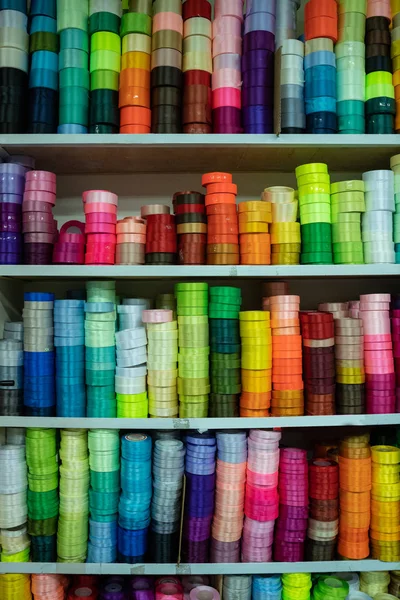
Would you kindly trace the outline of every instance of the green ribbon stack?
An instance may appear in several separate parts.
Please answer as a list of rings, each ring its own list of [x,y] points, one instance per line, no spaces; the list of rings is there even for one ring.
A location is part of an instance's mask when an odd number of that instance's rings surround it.
[[[334,264],[364,264],[364,259],[363,246],[361,234],[361,214],[365,212],[364,189],[364,181],[351,180],[332,184],[331,189],[332,233]]]

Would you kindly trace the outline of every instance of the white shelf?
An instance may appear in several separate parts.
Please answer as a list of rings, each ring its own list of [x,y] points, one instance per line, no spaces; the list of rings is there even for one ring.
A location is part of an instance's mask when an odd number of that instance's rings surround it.
[[[400,139],[398,135],[282,135],[278,137],[272,134],[211,135],[46,135],[0,135],[0,150],[3,156],[10,154],[26,154],[35,157],[38,169],[46,169],[61,174],[94,173],[190,173],[213,171],[259,172],[276,171],[293,172],[298,165],[311,162],[327,162],[331,171],[363,171],[374,169],[389,168],[389,158],[400,151]]]
[[[85,574],[106,575],[185,575],[194,574],[198,575],[253,574],[276,574],[301,572],[312,573],[352,572],[367,571],[381,571],[396,570],[399,566],[399,562],[383,562],[374,560],[347,561],[308,562],[288,563],[267,563],[183,564],[179,565],[173,564],[138,564],[134,565],[126,564],[84,563],[80,564],[70,563],[0,563],[0,573],[56,574],[70,574],[81,575]]]
[[[146,266],[120,266],[116,265],[110,266],[51,265],[39,266],[17,265],[0,265],[0,277],[14,278],[26,280],[63,279],[85,279],[89,278],[126,279],[203,279],[216,278],[221,279],[238,278],[281,278],[285,279],[324,278],[360,278],[395,277],[400,276],[400,265],[389,264],[381,265],[341,265],[247,266],[213,266],[209,265],[199,266]]]
[[[6,417],[0,416],[0,427],[28,427],[90,429],[113,429],[170,430],[174,429],[185,430],[193,429],[204,430],[217,430],[261,428],[267,429],[278,428],[305,428],[330,427],[400,425],[400,414],[394,414],[311,416],[289,417],[245,418],[195,418],[191,419],[169,418],[136,419],[118,418],[74,418],[52,417]]]

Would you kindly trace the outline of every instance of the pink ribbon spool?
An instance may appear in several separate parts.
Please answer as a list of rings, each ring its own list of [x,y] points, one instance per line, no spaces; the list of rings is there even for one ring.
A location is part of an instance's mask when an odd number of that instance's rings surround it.
[[[59,235],[59,241],[62,243],[73,243],[78,244],[83,246],[85,242],[85,224],[79,221],[72,220],[67,222],[61,227]],[[71,232],[70,229],[78,229],[78,232]]]
[[[33,204],[28,205],[31,206],[26,210],[36,210],[45,211],[42,207],[35,208],[35,204],[40,205],[44,204],[49,205],[55,205],[56,201],[56,194],[51,192],[39,191],[30,191],[25,188],[23,199],[23,213],[24,211],[24,203],[26,206],[28,202]]]
[[[213,43],[212,53],[214,58],[219,55],[224,54],[242,54],[242,37],[232,37],[228,35],[219,35],[214,38]]]
[[[51,233],[53,234],[57,232],[57,228],[56,221],[53,220],[53,222],[46,222],[40,221],[36,222],[32,221],[24,222],[22,226],[22,230],[24,234],[27,233]]]
[[[241,71],[229,68],[218,70],[213,72],[212,83],[212,90],[214,91],[221,88],[234,88],[240,90],[242,85]]]
[[[240,37],[242,32],[241,23],[240,19],[236,17],[224,15],[221,19],[221,17],[214,19],[212,26],[212,36],[213,40],[216,36],[224,35],[228,35],[236,37]]]
[[[25,223],[50,223],[50,224],[54,223],[54,218],[52,213],[44,212],[24,212],[22,216],[22,222]]]
[[[214,90],[212,94],[212,108],[215,109],[222,107],[229,106],[241,109],[241,89],[223,87],[218,89]]]
[[[156,586],[156,600],[183,600],[183,589],[181,585],[176,583],[170,582],[164,582],[166,583],[161,583]]]
[[[189,596],[190,600],[220,600],[220,596],[217,590],[211,587],[207,586],[198,586],[192,589]]]
[[[36,181],[47,181],[53,183],[55,186],[56,182],[56,174],[48,171],[32,170],[34,171],[28,171],[26,174],[26,178],[25,176],[27,182]]]
[[[146,242],[146,234],[122,233],[117,235],[117,242],[118,244],[122,243],[126,243],[145,244]]]
[[[218,19],[224,16],[232,16],[238,19],[243,22],[243,0],[216,0],[214,8],[214,19]]]
[[[118,205],[118,196],[110,191],[104,190],[91,190],[83,192],[82,197],[84,204],[110,204],[116,206]]]
[[[106,223],[88,224],[87,222],[86,227],[86,233],[89,234],[94,234],[98,233],[105,234],[115,234],[115,226],[114,224]]]
[[[142,319],[143,323],[164,323],[173,321],[173,314],[172,310],[159,309],[157,310],[144,310],[142,313]]]
[[[24,243],[44,243],[51,244],[55,243],[57,235],[56,233],[35,232],[31,232],[24,235]]]
[[[109,203],[89,203],[84,205],[84,211],[85,215],[93,213],[107,213],[113,215],[117,215],[117,206]]]
[[[32,180],[30,181],[26,181],[25,186],[25,192],[45,192],[56,196],[56,184],[50,181],[44,180]]]
[[[86,224],[95,224],[99,223],[114,224],[114,226],[117,222],[117,217],[116,213],[111,213],[103,212],[105,213],[97,212],[87,213],[85,217]]]
[[[183,21],[182,16],[176,13],[172,12],[161,12],[154,15],[153,18],[152,27],[153,35],[159,31],[164,30],[168,30],[177,31],[181,35],[183,35]]]
[[[116,233],[119,234],[137,234],[146,235],[146,224],[145,220],[139,217],[127,217],[117,222]]]

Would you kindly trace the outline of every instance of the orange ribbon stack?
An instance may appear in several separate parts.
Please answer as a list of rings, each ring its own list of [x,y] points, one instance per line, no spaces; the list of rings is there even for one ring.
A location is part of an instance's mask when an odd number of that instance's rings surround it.
[[[339,447],[339,483],[340,513],[338,551],[342,558],[353,560],[364,559],[369,556],[369,533],[371,501],[370,497],[371,483],[371,450],[369,444],[369,433],[358,436],[351,436],[344,438]]]
[[[336,0],[309,0],[305,6],[305,37],[306,41],[317,38],[327,38],[336,43],[338,35],[338,10]]]
[[[269,229],[269,225],[272,221],[271,203],[258,201],[241,202],[238,206],[239,233],[240,235],[240,263],[247,265],[266,265],[271,264],[271,247]]]
[[[240,333],[242,348],[241,360],[242,390],[240,401],[240,417],[268,417],[271,395],[272,341],[270,323],[270,313],[265,311],[248,311],[239,313],[240,327]]]
[[[207,189],[205,200],[207,219],[207,264],[216,265],[235,265],[239,264],[239,232],[236,204],[237,186],[232,183],[232,175],[228,173],[220,173],[216,172],[203,175],[202,180],[202,185]]]
[[[299,315],[300,305],[300,297],[293,295],[278,295],[263,299],[263,309],[267,310],[269,306],[271,317],[272,343],[272,391],[271,416],[300,416],[304,414],[304,399],[302,373],[302,346]]]
[[[140,134],[151,133],[150,86],[151,50],[151,16],[146,13],[132,10],[123,16],[124,24],[121,30],[122,44],[122,60],[121,64],[119,98],[120,118],[120,133],[127,134]],[[144,12],[144,3],[142,8]]]

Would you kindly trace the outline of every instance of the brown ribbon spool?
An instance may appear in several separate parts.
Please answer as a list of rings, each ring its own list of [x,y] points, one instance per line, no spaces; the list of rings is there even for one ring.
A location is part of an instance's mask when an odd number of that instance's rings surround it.
[[[190,124],[184,125],[183,129],[183,133],[188,134],[210,134],[212,133],[212,129],[211,125],[199,123],[192,123]]]
[[[203,234],[207,233],[207,225],[203,223],[185,223],[187,224],[182,224],[177,226],[177,233],[178,235],[183,234],[188,234],[192,233]]]
[[[213,254],[207,256],[207,264],[212,265],[238,265],[238,255],[234,254]]]
[[[239,255],[239,246],[235,244],[207,244],[207,253],[208,255],[215,254],[234,254]]]
[[[188,104],[183,106],[183,124],[194,123],[205,123],[211,125],[212,123],[212,117],[211,108],[210,104],[205,103],[198,103],[194,104]]]
[[[211,104],[211,88],[207,86],[203,85],[191,85],[185,87],[184,92],[183,101],[184,105],[193,104]]]
[[[365,45],[380,44],[390,46],[391,44],[391,35],[388,29],[386,30],[373,30],[366,32],[365,39]]]
[[[162,49],[172,49],[182,53],[182,36],[178,31],[164,29],[153,33],[152,40],[152,51],[156,51]]]

